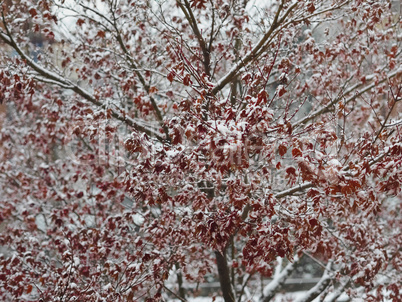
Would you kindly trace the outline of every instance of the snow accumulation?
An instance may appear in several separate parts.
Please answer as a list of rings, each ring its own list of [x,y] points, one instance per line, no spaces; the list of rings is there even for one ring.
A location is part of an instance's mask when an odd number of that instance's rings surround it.
[[[299,292],[285,293],[278,293],[272,301],[272,302],[295,301],[304,297],[307,291],[297,291]],[[213,297],[198,297],[194,298],[187,299],[188,302],[209,302],[213,301],[217,302],[222,302],[224,301],[222,297],[217,297],[213,300]],[[363,298],[353,298],[351,301],[346,294],[342,294],[336,301],[341,302],[346,301],[359,302],[363,302],[366,300]],[[331,301],[333,295],[329,294],[324,301]],[[319,302],[321,298],[318,297],[311,301],[314,302]],[[251,299],[248,301],[259,301],[258,297],[255,297],[255,299]],[[181,302],[177,299],[173,299],[172,302]],[[391,300],[384,300],[384,302],[391,302]]]

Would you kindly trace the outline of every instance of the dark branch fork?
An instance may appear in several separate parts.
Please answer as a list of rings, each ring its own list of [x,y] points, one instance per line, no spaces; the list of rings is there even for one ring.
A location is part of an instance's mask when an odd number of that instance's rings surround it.
[[[297,2],[293,4],[283,12],[284,6],[284,1],[282,0],[280,4],[269,29],[252,49],[234,65],[232,69],[216,83],[212,90],[212,94],[216,95],[219,92],[228,84],[232,82],[236,77],[242,68],[246,67],[248,64],[257,59],[269,48],[273,40],[281,31],[283,29],[293,23],[297,23],[310,18],[323,14],[329,11],[338,10],[351,1],[349,0],[342,2],[337,5],[322,9],[307,16],[293,19],[287,20],[290,14],[295,11],[298,4]]]
[[[192,29],[196,37],[202,51],[203,55],[203,63],[205,72],[209,78],[211,76],[210,63],[210,54],[212,45],[213,35],[213,29],[212,31],[209,46],[205,41],[198,27],[197,22],[193,13],[190,3],[186,0],[184,0],[184,4],[179,0],[175,0],[184,14]],[[212,24],[212,30],[214,25]]]

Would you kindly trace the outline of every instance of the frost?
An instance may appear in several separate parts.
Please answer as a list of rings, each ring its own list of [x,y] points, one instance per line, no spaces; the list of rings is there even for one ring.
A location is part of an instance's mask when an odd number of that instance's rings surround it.
[[[69,286],[71,289],[75,289],[79,287],[78,286],[76,283],[72,282],[69,284]]]
[[[359,191],[357,194],[358,197],[362,199],[367,199],[368,197],[368,195],[366,191]]]
[[[112,284],[110,283],[106,284],[104,287],[103,285],[103,290],[106,291],[112,290],[113,288]]]
[[[138,214],[134,214],[132,217],[132,219],[134,223],[135,224],[141,226],[144,222],[144,217],[142,215]]]
[[[129,270],[139,270],[141,268],[141,264],[137,263],[132,263],[126,268]]]
[[[315,44],[315,39],[311,37],[305,41],[304,44],[311,47],[312,46]]]
[[[46,223],[46,217],[43,215],[37,215],[35,218],[36,226],[37,224],[38,229],[44,232],[45,232],[47,228]]]
[[[166,150],[166,155],[170,158],[172,159],[176,157],[176,156],[180,154],[180,151],[179,151],[175,149],[171,149],[167,151]]]
[[[46,169],[49,168],[49,164],[48,166],[47,164],[42,162],[40,165],[40,168]]]
[[[325,155],[321,152],[319,151],[315,151],[314,154],[317,159],[318,160],[320,161],[324,159]]]
[[[332,159],[328,161],[328,166],[338,168],[342,168],[342,164],[336,159]]]
[[[229,128],[228,126],[221,122],[218,122],[217,125],[217,130],[223,134],[225,136],[229,136],[232,132]]]

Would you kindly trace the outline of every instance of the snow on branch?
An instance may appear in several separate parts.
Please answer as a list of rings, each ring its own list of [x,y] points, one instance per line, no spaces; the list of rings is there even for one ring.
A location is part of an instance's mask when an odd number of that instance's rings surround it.
[[[311,301],[317,297],[327,288],[331,281],[334,277],[332,273],[331,272],[332,261],[329,261],[323,274],[319,282],[312,288],[303,296],[295,300],[295,302],[304,302]]]
[[[286,196],[291,195],[297,192],[302,191],[306,189],[310,188],[314,186],[313,183],[309,182],[307,183],[306,183],[296,186],[292,188],[287,189],[276,194],[275,193],[275,198],[281,198]]]
[[[402,119],[400,120],[399,120],[386,124],[385,127],[392,127],[402,124]]]
[[[339,94],[339,96],[333,99],[333,100],[323,107],[314,111],[304,118],[298,121],[291,126],[294,128],[298,126],[302,125],[329,111],[331,107],[335,105],[346,96],[353,92],[357,89],[363,85],[363,83],[360,83],[353,86],[344,92]],[[377,83],[375,82],[368,85],[361,90],[357,92],[352,96],[345,100],[345,105],[351,102],[366,92],[373,88],[377,85],[385,82],[401,73],[402,72],[401,68],[389,74],[385,78],[381,80]],[[366,77],[367,80],[374,80],[374,77]]]
[[[298,256],[294,256],[294,261],[289,263],[280,273],[275,275],[274,279],[263,289],[263,295],[261,299],[264,302],[266,302],[270,301],[281,288],[284,284],[287,279],[298,265],[300,259]]]

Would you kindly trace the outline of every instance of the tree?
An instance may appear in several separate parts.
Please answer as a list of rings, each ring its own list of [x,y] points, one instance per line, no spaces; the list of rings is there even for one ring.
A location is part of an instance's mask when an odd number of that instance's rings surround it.
[[[2,0],[0,99],[8,108],[1,128],[0,203],[0,296],[3,301],[126,301],[189,300],[199,284],[218,279],[224,301],[270,301],[280,292],[288,277],[309,258],[319,267],[320,280],[296,301],[335,301],[342,295],[372,301],[399,301],[402,263],[401,252],[402,116],[401,21],[397,1],[326,0],[312,1],[139,0]]]

